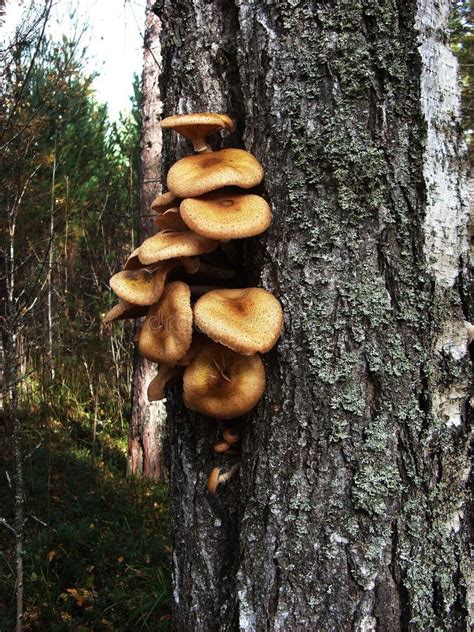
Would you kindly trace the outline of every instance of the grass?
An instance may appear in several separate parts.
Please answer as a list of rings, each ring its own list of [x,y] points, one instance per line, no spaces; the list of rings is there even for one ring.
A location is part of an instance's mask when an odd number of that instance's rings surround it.
[[[96,461],[92,462],[89,417],[60,421],[48,411],[35,409],[23,415],[25,431],[25,452],[32,451],[25,464],[27,514],[25,554],[25,630],[73,631],[164,631],[170,629],[170,551],[168,539],[168,506],[166,485],[138,478],[125,478],[124,438],[102,429],[99,438]],[[8,632],[13,629],[15,612],[14,545],[12,534],[0,525],[0,631]],[[5,455],[0,472],[0,515],[12,523],[13,491],[4,472],[12,473],[10,438],[0,434],[0,454]]]

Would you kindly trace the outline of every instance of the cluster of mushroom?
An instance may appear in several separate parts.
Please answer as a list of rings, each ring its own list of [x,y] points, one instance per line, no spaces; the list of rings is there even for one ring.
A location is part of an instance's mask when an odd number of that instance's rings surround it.
[[[230,148],[213,152],[205,140],[215,131],[234,128],[229,116],[213,113],[170,116],[160,123],[163,128],[174,130],[192,141],[196,154],[182,158],[170,168],[167,178],[168,192],[157,197],[150,208],[157,213],[154,220],[159,230],[131,254],[123,269],[111,278],[110,286],[121,300],[105,317],[105,322],[146,316],[138,337],[139,354],[159,365],[159,371],[148,387],[148,400],[164,399],[167,385],[182,374],[184,402],[189,409],[216,419],[232,419],[245,414],[257,404],[265,389],[265,371],[260,355],[273,347],[281,333],[283,316],[280,304],[272,294],[262,288],[240,288],[236,270],[232,265],[229,240],[254,236],[264,232],[271,222],[271,208],[261,196],[247,192],[262,181],[264,173],[257,159],[245,150]],[[215,447],[216,452],[235,454],[241,436],[227,428],[222,439]],[[214,492],[218,484],[229,478],[229,473],[222,475],[216,467],[209,478],[209,490]]]

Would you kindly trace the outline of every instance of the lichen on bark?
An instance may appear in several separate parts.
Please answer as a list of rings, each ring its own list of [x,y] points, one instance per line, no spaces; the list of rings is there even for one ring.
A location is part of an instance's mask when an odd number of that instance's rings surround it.
[[[170,409],[170,458],[173,499],[177,630],[465,630],[466,620],[463,510],[467,427],[465,403],[467,388],[466,338],[459,334],[465,303],[460,296],[462,269],[457,259],[456,282],[445,288],[430,257],[427,219],[433,193],[426,180],[427,149],[433,123],[423,108],[423,45],[435,33],[437,51],[444,42],[447,3],[339,0],[333,2],[160,0],[155,7],[164,24],[162,85],[165,113],[202,110],[226,111],[239,121],[232,143],[253,152],[267,170],[262,192],[272,204],[274,222],[266,234],[243,247],[247,284],[263,285],[281,299],[285,313],[285,331],[277,348],[267,357],[268,387],[262,403],[240,424],[244,435],[241,478],[210,500],[205,490],[205,476],[216,463],[210,447],[218,432],[213,422],[187,414],[173,399]],[[465,217],[460,200],[462,159],[458,147],[458,112],[452,111],[441,146],[446,146],[456,199],[449,203],[460,228]],[[170,137],[165,144],[166,168],[186,147]],[[423,31],[418,17],[421,10],[436,14],[435,30]],[[462,258],[464,245],[461,227],[453,246]]]

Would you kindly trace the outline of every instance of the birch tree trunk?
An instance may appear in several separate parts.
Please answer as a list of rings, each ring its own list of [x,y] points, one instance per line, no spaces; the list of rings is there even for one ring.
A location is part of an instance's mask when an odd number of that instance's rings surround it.
[[[159,192],[160,181],[161,133],[159,122],[161,106],[158,82],[161,61],[159,36],[160,22],[152,10],[153,1],[147,0],[144,43],[144,61],[142,79],[142,117],[140,163],[140,213],[138,231],[138,239],[139,243],[156,232],[156,228],[150,216],[150,204]],[[136,349],[134,364],[132,391],[132,407],[130,427],[128,462],[128,472],[132,474],[143,474],[148,477],[158,479],[163,478],[162,445],[163,429],[165,418],[165,409],[162,402],[148,402],[147,389],[149,383],[156,373],[155,365],[139,355]]]
[[[205,489],[210,468],[227,462],[211,450],[220,424],[184,410],[178,387],[168,405],[174,560],[174,627],[180,631],[244,630],[329,631],[337,630],[380,631],[465,630],[467,625],[465,500],[468,391],[466,264],[466,223],[456,63],[446,43],[449,0],[295,2],[288,0],[158,0],[154,9],[161,21],[163,114],[206,110],[226,112],[238,120],[237,134],[228,143],[252,151],[265,167],[264,193],[273,208],[274,222],[266,234],[244,244],[245,284],[265,286],[282,300],[286,326],[278,346],[266,358],[268,383],[265,396],[253,414],[238,423],[244,435],[240,480],[232,480],[212,498]],[[191,149],[171,133],[164,138],[163,174],[174,160]]]

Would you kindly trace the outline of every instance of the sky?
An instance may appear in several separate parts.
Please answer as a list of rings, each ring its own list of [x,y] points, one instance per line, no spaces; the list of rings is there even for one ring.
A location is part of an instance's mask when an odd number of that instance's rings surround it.
[[[48,28],[49,34],[55,39],[60,39],[62,35],[70,36],[81,30],[81,25],[87,22],[88,28],[82,36],[80,48],[86,47],[86,71],[99,73],[94,83],[98,100],[107,103],[110,119],[117,120],[120,112],[130,111],[130,100],[134,72],[141,75],[142,57],[142,47],[145,13],[145,0],[55,0]],[[10,32],[21,17],[21,7],[17,1],[9,0],[6,9],[6,28]]]

